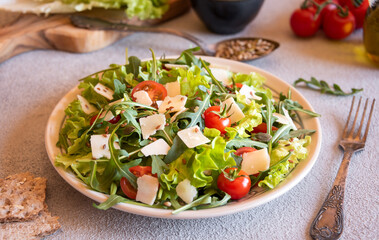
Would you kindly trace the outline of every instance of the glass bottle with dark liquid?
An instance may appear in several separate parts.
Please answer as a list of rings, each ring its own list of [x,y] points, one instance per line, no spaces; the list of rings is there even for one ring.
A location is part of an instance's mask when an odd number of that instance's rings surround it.
[[[367,11],[363,28],[363,38],[364,44],[368,57],[374,62],[379,65],[379,0],[370,0],[370,6]]]

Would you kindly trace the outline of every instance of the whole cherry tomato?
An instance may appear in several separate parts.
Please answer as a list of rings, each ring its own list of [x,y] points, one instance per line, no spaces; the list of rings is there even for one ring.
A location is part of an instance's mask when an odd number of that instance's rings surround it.
[[[247,173],[241,170],[237,173],[238,169],[236,168],[228,168],[218,176],[217,183],[218,188],[231,196],[231,199],[239,199],[243,197],[249,192],[251,185],[251,181]]]
[[[366,12],[369,6],[369,4],[368,0],[348,0],[346,1],[345,2],[345,6],[347,6],[349,10],[350,11],[351,11],[355,18],[356,24],[355,30],[363,27],[363,25],[365,17]]]
[[[354,31],[355,27],[355,19],[351,12],[346,9],[342,10],[340,9],[336,9],[332,11],[325,15],[323,22],[323,30],[327,37],[333,39],[338,40],[346,38],[348,36]]]
[[[136,85],[133,89],[131,95],[133,99],[134,100],[135,100],[133,97],[134,93],[142,90],[147,92],[151,100],[154,102],[158,100],[164,100],[164,99],[167,95],[167,91],[165,87],[161,84],[154,81],[143,81]]]
[[[267,124],[263,122],[261,124],[253,128],[253,131],[250,133],[267,133]],[[278,128],[274,126],[271,127],[272,131],[274,131],[278,130]]]
[[[241,156],[241,158],[244,153],[256,151],[256,149],[252,147],[242,147],[238,149],[237,148],[236,152],[234,152],[235,155],[240,156]]]
[[[316,34],[316,33],[319,29],[321,24],[321,20],[320,16],[316,16],[317,9],[316,8],[311,6],[312,7],[300,8],[295,10],[292,14],[290,20],[290,25],[292,30],[297,36],[302,37],[310,37]]]
[[[205,110],[203,115],[204,117],[205,126],[208,128],[213,128],[217,129],[222,133],[226,133],[225,128],[231,126],[231,121],[229,118],[221,116],[219,115],[222,115],[220,108],[220,106],[212,106]]]
[[[137,188],[136,190],[125,177],[122,177],[120,181],[120,186],[123,192],[128,198],[132,199],[136,199],[137,192]],[[152,167],[148,166],[135,166],[129,168],[129,171],[138,178],[139,177],[146,175],[157,176],[156,174],[153,175],[152,172]]]

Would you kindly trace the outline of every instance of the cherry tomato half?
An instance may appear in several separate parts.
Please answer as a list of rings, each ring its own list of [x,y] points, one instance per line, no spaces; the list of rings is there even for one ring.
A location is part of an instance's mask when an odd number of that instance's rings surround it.
[[[354,30],[355,28],[355,19],[353,15],[350,11],[346,11],[342,12],[338,9],[336,9],[332,11],[327,13],[324,18],[323,25],[323,30],[326,36],[329,38],[337,40],[343,39],[350,35]]]
[[[256,151],[256,149],[252,147],[243,147],[238,149],[237,148],[236,152],[233,153],[236,155],[242,157],[242,156],[244,153]]]
[[[225,173],[230,174],[233,171],[238,171],[238,169],[236,168],[228,168],[218,176],[217,183],[218,188],[231,196],[231,199],[239,199],[243,197],[249,192],[251,185],[251,181],[248,175],[244,171],[240,170],[237,177],[232,181],[228,179],[225,175]]]
[[[250,133],[267,133],[267,124],[263,122],[261,124],[253,128],[253,131]],[[274,126],[272,126],[272,131],[274,131],[278,130],[278,128]]]
[[[151,100],[154,102],[158,100],[164,100],[164,99],[167,95],[167,91],[165,87],[161,84],[154,81],[143,81],[135,86],[132,91],[131,95],[133,99],[134,100],[135,100],[133,97],[134,93],[142,90],[147,92]]]
[[[136,190],[125,177],[122,177],[120,181],[120,186],[123,192],[128,198],[132,199],[136,199],[137,192],[137,188]],[[129,171],[138,178],[144,175],[148,175],[157,177],[157,175],[156,174],[152,174],[152,167],[148,166],[135,166],[129,168]]]
[[[309,7],[307,8],[302,9],[300,8],[295,10],[292,14],[290,20],[290,25],[292,30],[297,36],[302,37],[310,37],[316,34],[316,33],[319,29],[321,24],[321,20],[320,16],[316,17],[317,8],[313,7]]]
[[[222,133],[226,133],[225,128],[231,126],[231,121],[229,118],[225,117],[221,117],[215,113],[220,113],[220,106],[212,106],[210,107],[204,111],[204,118],[205,126],[208,128],[213,128],[217,129]]]

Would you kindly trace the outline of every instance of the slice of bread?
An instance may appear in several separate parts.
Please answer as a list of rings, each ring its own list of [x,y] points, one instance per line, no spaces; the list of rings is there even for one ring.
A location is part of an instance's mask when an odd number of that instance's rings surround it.
[[[0,180],[0,223],[18,221],[27,221],[36,218],[40,212],[44,209],[45,194],[46,186],[46,179],[39,177],[34,178],[33,174],[27,173],[22,173],[18,174],[12,175]]]
[[[13,222],[0,224],[0,239],[8,240],[31,239],[39,239],[51,234],[58,230],[61,227],[58,221],[58,217],[52,217],[48,211],[46,204],[45,207],[37,216],[34,220],[22,222]]]

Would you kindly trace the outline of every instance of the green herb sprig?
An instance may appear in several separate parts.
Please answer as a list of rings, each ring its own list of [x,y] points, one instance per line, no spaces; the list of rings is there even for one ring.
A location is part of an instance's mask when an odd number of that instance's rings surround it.
[[[311,78],[310,82],[302,78],[300,78],[294,82],[294,86],[296,86],[300,83],[304,83],[310,88],[319,90],[321,93],[334,95],[341,96],[346,96],[355,94],[359,92],[363,91],[363,88],[358,89],[354,88],[351,89],[351,92],[344,92],[339,85],[335,84],[333,84],[332,89],[326,81],[322,80],[318,81],[316,78],[312,77]]]

